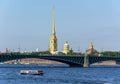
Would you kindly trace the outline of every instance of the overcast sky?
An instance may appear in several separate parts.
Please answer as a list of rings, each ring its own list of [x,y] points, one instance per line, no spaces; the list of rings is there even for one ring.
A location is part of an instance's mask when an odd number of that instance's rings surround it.
[[[34,51],[37,47],[41,50],[47,50],[49,47],[49,42],[51,34],[51,26],[52,10],[53,4],[55,7],[55,17],[56,29],[56,33],[58,40],[58,45],[59,51],[63,51],[63,45],[67,39],[68,43],[69,41],[70,48],[71,48],[76,51],[80,50],[80,51],[84,52],[89,46],[90,42],[92,41],[94,45],[94,48],[99,51],[105,50],[115,50],[119,51],[120,49],[120,0],[0,0],[0,51],[2,51],[8,48],[12,50],[16,50],[17,52],[19,45],[22,51],[26,50]]]

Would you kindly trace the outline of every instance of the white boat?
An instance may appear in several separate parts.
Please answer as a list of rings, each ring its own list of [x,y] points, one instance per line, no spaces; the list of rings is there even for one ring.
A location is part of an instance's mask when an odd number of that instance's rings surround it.
[[[21,69],[20,74],[27,75],[27,74],[30,75],[43,75],[43,71],[37,70],[22,70]]]

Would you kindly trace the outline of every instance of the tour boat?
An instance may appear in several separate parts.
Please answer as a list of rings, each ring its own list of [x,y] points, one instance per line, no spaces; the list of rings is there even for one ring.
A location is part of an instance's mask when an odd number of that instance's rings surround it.
[[[43,75],[43,71],[37,70],[22,70],[21,69],[20,74],[27,75]]]

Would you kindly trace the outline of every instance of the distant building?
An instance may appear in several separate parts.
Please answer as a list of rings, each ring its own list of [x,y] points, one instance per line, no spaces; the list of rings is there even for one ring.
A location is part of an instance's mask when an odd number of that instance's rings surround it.
[[[5,53],[10,53],[10,51],[7,47]]]
[[[38,49],[37,47],[36,52],[39,52],[39,48]]]
[[[91,43],[90,41],[90,45],[89,49],[86,50],[86,53],[89,54],[97,54],[98,53],[97,50],[94,49],[92,41]]]
[[[68,53],[70,52],[69,47],[68,41],[66,41],[64,45],[64,49],[63,53],[67,54]]]
[[[54,13],[54,9],[53,7],[52,14],[52,35],[50,39],[50,46],[49,51],[52,55],[53,54],[58,51],[57,39],[55,29],[55,18]]]

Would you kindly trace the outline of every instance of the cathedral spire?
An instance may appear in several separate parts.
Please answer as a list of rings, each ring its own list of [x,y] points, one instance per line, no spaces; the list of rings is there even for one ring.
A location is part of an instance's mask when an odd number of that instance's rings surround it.
[[[52,34],[55,34],[55,15],[54,11],[55,9],[53,5],[52,14]]]
[[[90,42],[90,49],[93,49],[93,44],[94,43]]]
[[[54,12],[54,8],[53,6],[52,13],[52,34],[50,40],[50,46],[49,50],[51,54],[57,53],[56,52],[58,49],[57,43],[57,39],[55,29],[55,17]]]

